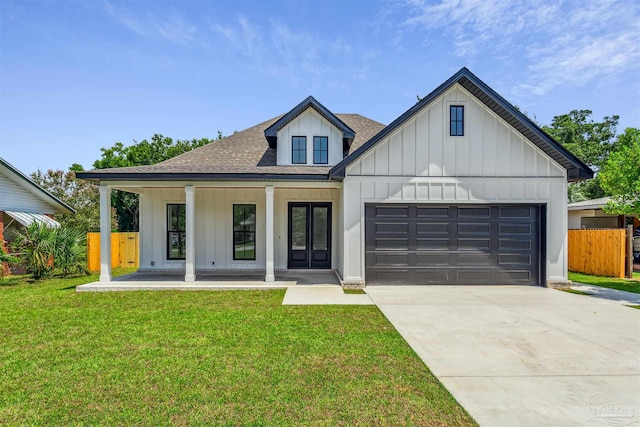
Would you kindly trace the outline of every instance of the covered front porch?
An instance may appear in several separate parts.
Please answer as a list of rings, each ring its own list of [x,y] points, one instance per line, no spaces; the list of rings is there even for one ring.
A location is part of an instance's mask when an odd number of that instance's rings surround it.
[[[263,287],[285,287],[303,284],[323,284],[338,285],[342,267],[342,235],[339,224],[342,190],[339,183],[327,182],[162,182],[100,182],[101,236],[110,234],[111,193],[113,189],[139,194],[140,252],[139,272],[123,277],[111,278],[111,239],[100,239],[100,280],[93,285],[120,287],[148,286],[152,282],[163,288],[177,286],[181,289],[190,284],[198,288],[204,286]]]

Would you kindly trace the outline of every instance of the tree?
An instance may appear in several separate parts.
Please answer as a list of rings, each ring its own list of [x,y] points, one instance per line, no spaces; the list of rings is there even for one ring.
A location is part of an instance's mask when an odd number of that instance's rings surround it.
[[[160,162],[221,139],[223,135],[219,131],[215,140],[206,138],[187,140],[174,140],[157,133],[149,141],[145,140],[138,142],[134,140],[134,145],[125,146],[120,142],[116,142],[111,148],[101,148],[102,154],[100,159],[95,161],[93,165],[96,169],[124,167],[156,164]],[[138,231],[139,225],[138,213],[139,207],[137,194],[114,190],[112,194],[112,205],[115,209],[119,231]]]
[[[610,153],[616,150],[616,132],[619,116],[604,117],[602,122],[596,122],[590,119],[592,110],[574,110],[567,114],[555,116],[550,126],[543,126],[544,130],[562,145],[597,172],[603,165]],[[570,185],[569,197],[570,203],[578,200],[572,200],[572,195],[579,198],[590,199],[600,198],[606,195],[597,175],[594,179]]]
[[[98,231],[100,223],[99,200],[99,189],[89,181],[81,180],[76,178],[76,173],[83,170],[81,165],[74,163],[67,172],[60,170],[48,170],[44,173],[39,169],[35,172],[31,174],[31,178],[40,186],[76,210],[76,214],[57,214],[56,219],[63,227],[76,229],[85,234],[90,231]],[[112,213],[112,221],[115,221],[115,209]]]
[[[606,161],[599,175],[603,188],[612,196],[612,200],[604,207],[607,212],[621,215],[634,216],[640,215],[640,129],[634,128],[628,128],[618,137],[616,151],[612,152]]]
[[[588,119],[592,114],[592,110],[574,110],[569,113],[554,117],[551,126],[545,126],[544,130],[571,152],[592,168],[599,169],[603,164],[614,145],[619,116],[615,115],[611,117],[605,116],[602,122],[596,122]]]

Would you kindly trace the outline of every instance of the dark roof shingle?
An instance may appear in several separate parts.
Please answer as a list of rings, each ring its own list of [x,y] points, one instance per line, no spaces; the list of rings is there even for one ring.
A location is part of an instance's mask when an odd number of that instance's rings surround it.
[[[327,175],[332,166],[306,166],[302,165],[278,166],[276,160],[276,150],[269,147],[263,131],[283,116],[279,116],[201,147],[195,149],[175,157],[153,165],[103,169],[79,173],[80,177],[88,179],[102,179],[107,178],[111,175],[126,175],[128,179],[136,175],[147,175],[151,174],[166,175],[180,174],[207,175],[251,174],[270,175],[294,175]],[[383,124],[357,114],[336,114],[336,116],[356,132],[355,138],[350,148],[350,154],[384,128]]]

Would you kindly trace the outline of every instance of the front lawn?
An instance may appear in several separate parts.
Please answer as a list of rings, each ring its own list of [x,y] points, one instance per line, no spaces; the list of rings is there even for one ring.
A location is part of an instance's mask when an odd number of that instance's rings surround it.
[[[22,279],[10,279],[0,286],[0,425],[204,425],[392,425],[469,426],[476,424],[434,377],[375,306],[281,306],[284,291],[191,291],[76,293],[73,286],[97,279],[93,277],[54,279],[34,285]]]
[[[634,272],[634,279],[625,279],[606,277],[583,274],[581,273],[569,272],[568,276],[569,280],[585,284],[599,286],[614,289],[637,293],[640,293],[640,274]]]

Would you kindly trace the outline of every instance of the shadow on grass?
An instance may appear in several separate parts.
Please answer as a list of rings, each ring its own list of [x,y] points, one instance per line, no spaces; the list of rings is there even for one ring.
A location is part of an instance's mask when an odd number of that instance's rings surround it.
[[[0,280],[0,287],[14,287],[25,284],[32,284],[36,282],[32,278],[25,276],[5,276],[4,279]]]
[[[577,294],[582,295],[593,295],[593,294],[585,292],[579,290],[569,289],[560,289],[563,291],[569,293]]]

